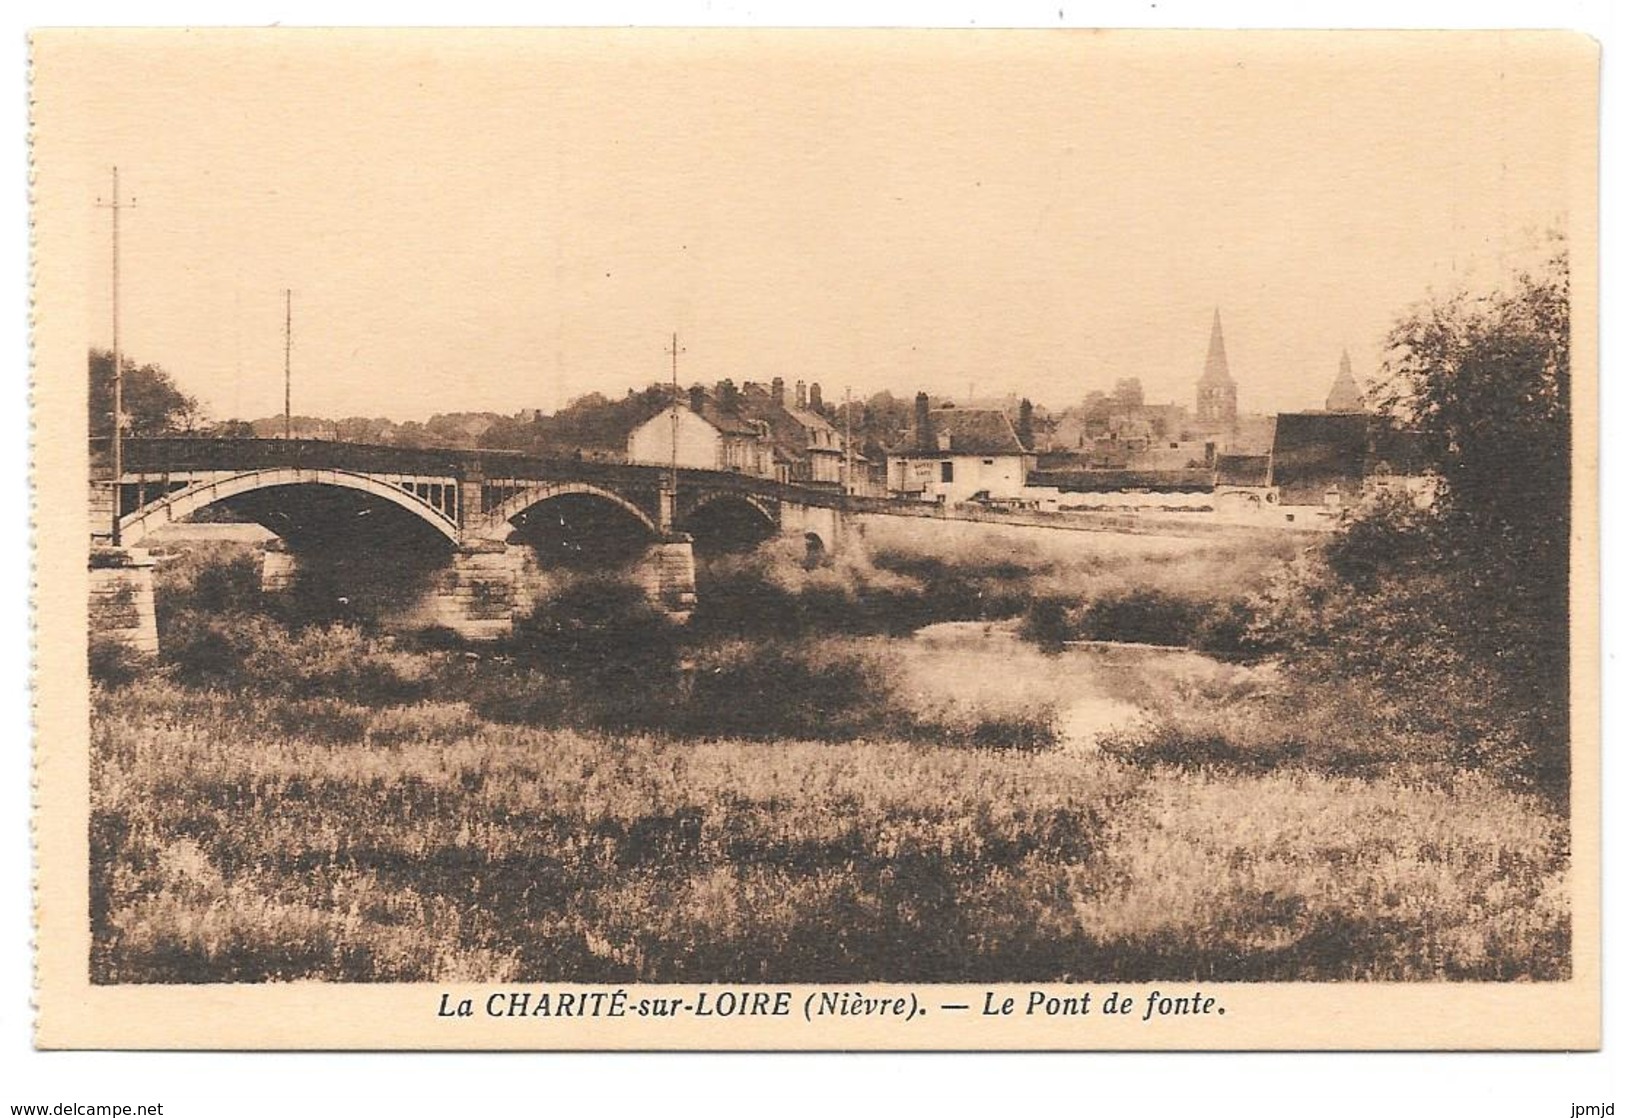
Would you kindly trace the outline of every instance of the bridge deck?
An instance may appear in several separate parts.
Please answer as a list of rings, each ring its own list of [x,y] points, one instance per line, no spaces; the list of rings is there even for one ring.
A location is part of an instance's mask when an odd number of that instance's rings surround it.
[[[656,486],[670,473],[667,467],[528,455],[512,451],[400,447],[316,440],[173,438],[126,439],[123,444],[123,468],[127,483],[146,477],[221,470],[240,472],[277,468],[341,470],[365,474],[445,478],[459,480],[581,481],[608,486]],[[827,507],[839,505],[843,494],[832,486],[788,483],[731,472],[682,468],[678,472],[678,487],[697,486],[713,490],[732,489],[765,497]]]
[[[358,474],[455,482],[583,482],[618,491],[658,489],[670,472],[667,467],[528,455],[520,452],[484,449],[412,448],[320,440],[169,438],[126,439],[123,444],[124,483],[133,484],[179,475],[283,469],[344,471]],[[732,472],[683,468],[678,471],[679,490],[731,491],[759,498],[857,514],[968,521],[1078,531],[1172,535],[1198,535],[1280,529],[1288,532],[1324,530],[1319,524],[1257,525],[1201,518],[1192,513],[1170,518],[1117,513],[1015,511],[939,505],[904,497],[881,498],[849,496],[833,486],[790,483]],[[92,442],[93,476],[107,476],[105,440]]]

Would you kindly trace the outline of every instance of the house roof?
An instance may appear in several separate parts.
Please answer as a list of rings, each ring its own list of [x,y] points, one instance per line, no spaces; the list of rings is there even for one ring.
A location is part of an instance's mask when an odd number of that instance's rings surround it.
[[[1215,461],[1215,484],[1229,486],[1262,486],[1266,484],[1269,476],[1270,456],[1266,454],[1255,455],[1243,454],[1217,454]]]
[[[768,393],[754,385],[747,385],[741,397],[741,413],[767,424],[769,436],[778,455],[786,462],[800,461],[813,452],[840,453],[838,430],[822,416],[808,409],[774,402]],[[827,437],[825,446],[815,446],[814,432],[823,432]]]
[[[1021,455],[1031,453],[1020,441],[1008,416],[1002,410],[947,407],[930,411],[929,418],[935,446],[925,449],[918,448],[912,431],[902,445],[892,448],[894,455],[916,457]]]
[[[635,425],[633,429],[643,426],[652,420],[669,414],[674,407],[692,412],[723,434],[740,437],[760,437],[761,431],[748,418],[728,414],[707,397],[697,413],[687,401],[679,403],[668,402]]]

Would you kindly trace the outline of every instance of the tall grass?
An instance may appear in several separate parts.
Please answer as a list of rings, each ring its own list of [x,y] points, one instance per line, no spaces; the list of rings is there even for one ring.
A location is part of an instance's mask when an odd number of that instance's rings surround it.
[[[317,618],[256,613],[247,569],[231,560],[170,569],[159,595],[167,662],[157,675],[108,672],[92,693],[92,972],[96,982],[534,980],[607,981],[1493,980],[1562,978],[1570,972],[1566,821],[1551,804],[1467,773],[1448,742],[1351,682],[1308,687],[1276,667],[1146,651],[1156,669],[1081,676],[1081,660],[991,638],[968,660],[959,625],[896,641],[866,612],[886,596],[914,603],[914,620],[971,612],[978,627],[1016,614],[976,586],[1070,587],[1049,620],[1061,634],[1098,603],[1145,593],[1194,596],[1228,560],[1223,550],[1190,549],[1191,568],[1150,555],[977,554],[951,573],[876,549],[833,575],[774,552],[742,562],[740,586],[785,610],[750,631],[746,611],[675,628],[627,590],[586,578],[564,587],[504,644],[473,653],[436,632],[411,641]],[[1148,714],[1087,752],[1054,749],[1070,699],[1092,688]]]
[[[1214,774],[1053,753],[988,752],[903,742],[694,741],[638,734],[612,735],[490,723],[452,699],[380,709],[348,703],[355,731],[341,739],[297,728],[308,699],[230,696],[149,679],[120,692],[118,718],[96,718],[93,782],[93,973],[99,982],[444,979],[618,981],[1278,979],[1482,979],[1559,977],[1567,970],[1563,826],[1533,803],[1479,782],[1435,783],[1297,773]]]

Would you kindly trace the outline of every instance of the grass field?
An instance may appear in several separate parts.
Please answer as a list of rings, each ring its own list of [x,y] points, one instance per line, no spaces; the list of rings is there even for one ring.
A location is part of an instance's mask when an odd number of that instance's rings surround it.
[[[778,612],[759,633],[738,601],[676,636],[634,602],[591,584],[535,617],[511,646],[481,652],[265,609],[243,556],[215,548],[169,566],[159,590],[166,663],[134,674],[100,661],[92,708],[92,976],[98,983],[298,980],[687,981],[1543,980],[1569,974],[1568,837],[1561,809],[1457,760],[1350,684],[1294,685],[1267,664],[1226,663],[1189,653],[1130,653],[1109,664],[1019,641],[1020,601],[989,600],[993,589],[1071,586],[1070,615],[1153,588],[1157,607],[1197,601],[1226,554],[1202,549],[1183,565],[1144,555],[1060,558],[1004,552],[953,563],[884,552],[849,571],[805,571],[766,552],[742,587]],[[907,601],[913,617],[963,623],[900,638],[840,612],[841,599],[856,612]],[[1141,713],[1132,723],[1090,726],[1094,702]],[[975,644],[991,613],[1005,628]],[[572,625],[571,602],[601,623]],[[832,617],[850,631],[818,631]]]
[[[97,696],[93,823],[95,978],[103,982],[444,979],[614,981],[1277,979],[1281,980],[1562,978],[1569,964],[1563,821],[1484,779],[1328,775],[1304,768],[1221,773],[1094,754],[956,748],[912,742],[699,741],[516,726],[485,721],[456,701],[367,706],[330,698],[253,697],[146,681]]]

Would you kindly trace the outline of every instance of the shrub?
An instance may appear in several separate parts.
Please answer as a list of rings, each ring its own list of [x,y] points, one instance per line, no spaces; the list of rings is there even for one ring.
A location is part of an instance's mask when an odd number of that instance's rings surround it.
[[[1073,635],[1065,602],[1054,598],[1039,598],[1032,603],[1023,617],[1019,632],[1023,638],[1038,645],[1046,652],[1058,653]]]
[[[566,675],[608,680],[628,672],[668,670],[675,659],[678,645],[675,625],[649,602],[643,588],[619,579],[589,577],[568,582],[517,622],[511,650],[520,657]]]
[[[89,676],[95,682],[107,688],[118,688],[132,682],[141,675],[144,665],[143,658],[125,642],[100,635],[92,635],[89,646]]]
[[[1190,600],[1156,589],[1131,589],[1124,592],[1104,595],[1090,602],[1081,617],[1079,628],[1085,638],[1162,645],[1182,646],[1190,644],[1201,621],[1200,610]]]
[[[391,651],[353,627],[341,625],[307,628],[293,633],[273,619],[250,613],[215,615],[187,613],[175,619],[164,655],[180,680],[206,685],[252,687],[264,693],[297,698],[332,696],[372,705],[413,700],[426,696],[432,682],[432,664],[410,654]]]
[[[807,642],[736,642],[698,654],[692,667],[692,680],[674,718],[681,730],[702,736],[765,739],[781,737],[842,740],[880,733],[893,718],[892,692],[883,669],[874,659],[851,649],[829,647]]]
[[[192,545],[158,567],[154,585],[157,620],[161,645],[166,642],[169,628],[179,619],[188,613],[219,614],[256,611],[262,607],[264,596],[260,589],[259,556],[249,545],[239,544]]]

